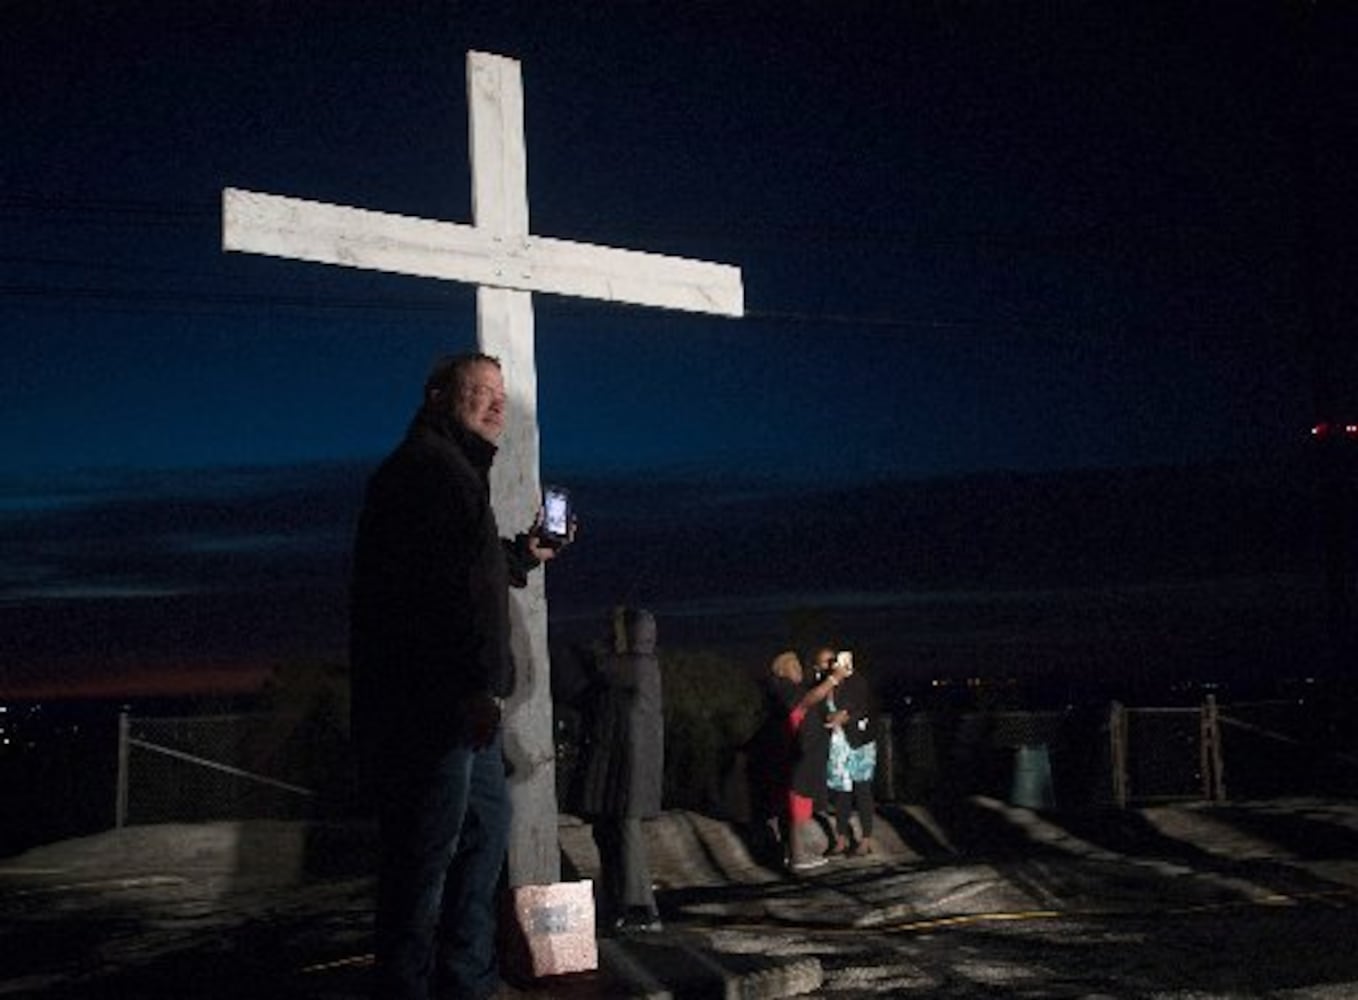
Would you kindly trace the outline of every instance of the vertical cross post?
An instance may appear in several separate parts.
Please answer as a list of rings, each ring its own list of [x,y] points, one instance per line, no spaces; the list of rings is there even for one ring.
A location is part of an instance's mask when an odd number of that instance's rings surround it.
[[[510,591],[511,647],[516,666],[516,689],[506,717],[506,753],[512,768],[511,791],[515,819],[511,829],[509,865],[513,884],[544,884],[560,881],[560,863],[555,775],[555,739],[551,698],[544,574],[532,573],[525,588]],[[531,296],[527,291],[482,285],[477,289],[477,336],[480,349],[502,360],[510,398],[507,423],[492,475],[492,503],[504,531],[530,523],[541,491],[534,324]],[[518,62],[476,53],[467,63],[473,222],[475,227],[510,245],[526,243],[529,230],[521,75]]]

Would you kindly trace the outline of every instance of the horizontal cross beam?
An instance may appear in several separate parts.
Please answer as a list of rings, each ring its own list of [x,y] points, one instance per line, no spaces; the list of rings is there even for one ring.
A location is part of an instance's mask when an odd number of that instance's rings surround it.
[[[739,267],[531,235],[508,237],[474,226],[406,216],[231,188],[223,191],[223,246],[226,250],[448,280],[487,286],[738,317],[744,314],[743,286]]]

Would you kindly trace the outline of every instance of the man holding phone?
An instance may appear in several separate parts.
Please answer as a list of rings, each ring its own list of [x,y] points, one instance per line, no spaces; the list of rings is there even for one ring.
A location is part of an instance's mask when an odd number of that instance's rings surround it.
[[[494,995],[499,983],[495,946],[497,886],[508,850],[510,811],[500,728],[502,702],[513,690],[508,587],[525,585],[529,571],[555,556],[573,535],[573,520],[551,545],[535,530],[502,540],[490,502],[489,473],[505,423],[506,391],[498,359],[470,352],[441,360],[426,380],[423,401],[405,437],[369,480],[356,536],[351,603],[351,655],[354,738],[377,798],[380,844],[375,957],[375,996],[384,1000],[427,1000],[436,991],[473,1000]]]

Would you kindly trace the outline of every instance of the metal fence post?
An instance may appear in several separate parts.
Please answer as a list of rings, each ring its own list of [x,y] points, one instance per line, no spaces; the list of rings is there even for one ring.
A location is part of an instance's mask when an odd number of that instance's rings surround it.
[[[893,726],[893,718],[889,713],[878,716],[879,730],[877,741],[877,769],[875,775],[875,794],[884,801],[897,801],[897,780],[895,736]]]
[[[1127,722],[1126,711],[1120,702],[1114,701],[1110,707],[1109,725],[1113,794],[1115,803],[1118,808],[1126,808],[1128,799],[1127,742]]]
[[[115,829],[121,829],[126,825],[128,804],[129,759],[129,750],[130,722],[127,710],[123,708],[118,715],[116,800],[115,805]]]
[[[1210,801],[1225,802],[1224,767],[1218,709],[1215,695],[1209,694],[1203,709],[1202,756],[1203,763],[1204,797]]]

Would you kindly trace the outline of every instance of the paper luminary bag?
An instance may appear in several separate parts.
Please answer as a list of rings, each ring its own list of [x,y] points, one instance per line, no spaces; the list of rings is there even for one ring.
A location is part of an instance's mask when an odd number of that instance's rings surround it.
[[[592,880],[515,887],[511,891],[517,946],[511,951],[522,972],[534,978],[595,970],[598,964],[593,887]]]

